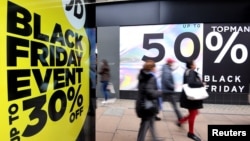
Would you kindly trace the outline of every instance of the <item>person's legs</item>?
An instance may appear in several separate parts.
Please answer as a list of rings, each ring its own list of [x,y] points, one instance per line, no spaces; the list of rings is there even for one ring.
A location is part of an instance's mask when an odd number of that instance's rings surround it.
[[[189,126],[189,130],[187,136],[192,139],[196,141],[201,141],[201,139],[194,134],[194,125],[195,119],[198,113],[198,110],[196,109],[192,109],[194,110],[189,110],[189,116],[188,120]]]
[[[174,97],[173,94],[170,94],[169,96],[169,100],[171,104],[178,119],[179,121],[182,117],[182,116],[178,108]]]
[[[144,141],[146,136],[147,131],[150,125],[150,120],[146,119],[141,119],[140,127],[138,132],[137,141]]]
[[[201,141],[201,139],[194,134],[194,125],[195,119],[198,113],[198,109],[192,109],[194,110],[189,109],[188,112],[189,110],[189,115],[188,115],[184,117],[178,121],[177,125],[180,127],[182,123],[186,122],[188,119],[189,129],[187,136],[192,139],[196,141]]]
[[[185,123],[189,118],[190,114],[187,115],[178,120],[177,124],[176,122],[177,126],[181,127],[181,124]]]
[[[162,97],[160,97],[158,98],[159,110],[163,110],[162,103],[163,105],[163,101]]]
[[[154,141],[158,140],[155,138],[157,137],[156,134],[154,125],[155,119],[153,118],[152,117],[149,121],[149,127],[153,140]]]
[[[189,113],[188,115],[184,117],[179,120],[179,123],[182,124],[188,120],[190,115]]]
[[[108,99],[108,92],[107,88],[108,84],[108,81],[102,81],[102,92],[104,96],[105,101],[109,100]]]
[[[161,111],[163,110],[162,104],[163,102],[162,97],[159,97],[157,101],[158,101],[158,107],[159,105],[158,109],[159,107],[159,112],[158,115],[160,112]],[[160,121],[162,119],[156,115],[155,118],[155,120]]]
[[[189,116],[188,120],[189,126],[189,133],[194,133],[194,123],[197,113],[198,115],[198,110],[196,109],[192,109],[194,110],[189,110]]]

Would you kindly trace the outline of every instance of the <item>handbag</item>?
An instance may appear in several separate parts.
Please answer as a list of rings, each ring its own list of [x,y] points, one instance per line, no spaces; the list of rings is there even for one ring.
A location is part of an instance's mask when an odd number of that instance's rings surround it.
[[[109,82],[107,88],[110,92],[110,93],[115,94],[115,92],[114,88],[113,83]]]
[[[145,110],[150,109],[154,108],[154,105],[152,101],[145,98],[144,101],[144,109],[147,109]]]
[[[158,112],[158,105],[151,100],[149,100],[146,98],[145,97],[142,103],[142,108],[145,115],[153,116],[154,115]]]
[[[185,93],[187,97],[187,99],[192,100],[202,100],[208,98],[209,96],[205,88],[206,87],[192,88],[187,85],[189,84],[184,84],[183,87]]]

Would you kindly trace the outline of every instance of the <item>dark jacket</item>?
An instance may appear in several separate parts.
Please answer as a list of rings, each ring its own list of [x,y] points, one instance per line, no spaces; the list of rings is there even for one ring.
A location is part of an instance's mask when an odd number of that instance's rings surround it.
[[[141,105],[145,97],[146,98],[150,100],[154,102],[153,103],[158,107],[157,98],[161,96],[161,91],[158,91],[157,80],[154,76],[153,74],[146,72],[142,70],[140,70],[140,72],[138,76],[139,83],[138,84],[138,96],[136,100],[136,110],[137,116],[143,118],[152,117],[152,115],[144,111],[143,112],[142,105]],[[157,109],[157,110],[153,116],[157,114],[159,112],[158,109],[157,107]]]
[[[204,86],[203,85],[203,84],[199,76],[198,77],[198,73],[193,70],[189,69],[187,69],[184,74],[184,81],[183,81],[185,85],[187,83],[189,86],[195,88]],[[198,109],[203,108],[203,100],[188,100],[184,91],[183,89],[180,97],[180,105],[182,108],[193,109]]]

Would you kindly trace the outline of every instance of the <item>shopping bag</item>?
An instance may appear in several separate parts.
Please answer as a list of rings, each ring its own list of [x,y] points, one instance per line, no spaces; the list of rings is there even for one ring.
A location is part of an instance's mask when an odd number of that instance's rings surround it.
[[[107,87],[107,89],[111,92],[109,93],[113,93],[114,95],[115,92],[113,84],[112,84],[110,81]]]
[[[188,84],[184,84],[183,87],[184,90],[186,95],[189,100],[202,100],[208,98],[209,96],[207,92],[205,87],[193,88],[189,87]]]

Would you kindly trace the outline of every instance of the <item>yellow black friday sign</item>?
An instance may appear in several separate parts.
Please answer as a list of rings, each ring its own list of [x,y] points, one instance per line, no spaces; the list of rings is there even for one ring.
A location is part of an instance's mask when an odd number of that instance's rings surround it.
[[[1,91],[0,104],[1,102],[0,113],[1,117],[0,122],[0,140],[5,141],[53,141],[57,140],[64,141],[72,141],[76,139],[83,126],[86,117],[89,104],[89,45],[87,36],[84,28],[85,18],[85,9],[83,0],[24,0],[2,0],[0,4],[1,13],[0,17],[1,21],[0,30],[0,46],[1,57],[0,66],[1,70],[0,75],[1,80],[0,83]]]

